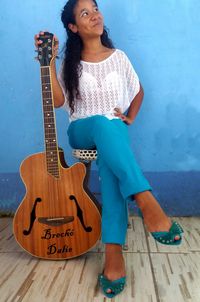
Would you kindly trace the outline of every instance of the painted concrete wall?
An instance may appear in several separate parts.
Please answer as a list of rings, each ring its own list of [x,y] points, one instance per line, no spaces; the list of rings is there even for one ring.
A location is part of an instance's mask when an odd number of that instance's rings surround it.
[[[188,186],[187,174],[190,180],[195,175],[195,192],[193,187],[187,187],[188,201],[194,194],[197,205],[200,200],[199,178],[200,168],[200,81],[199,73],[200,67],[200,37],[199,33],[200,23],[200,0],[136,0],[116,1],[99,0],[99,6],[105,17],[105,23],[110,30],[111,37],[116,47],[125,51],[131,60],[139,76],[145,92],[144,103],[135,123],[130,128],[133,149],[143,170],[158,175],[156,184],[158,188],[161,182],[160,173],[186,173],[184,178],[179,177],[178,182],[184,187]],[[1,85],[0,94],[0,128],[1,132],[0,167],[1,178],[0,187],[0,200],[6,204],[5,192],[12,178],[11,173],[18,173],[21,161],[30,154],[44,150],[39,68],[39,63],[34,60],[33,35],[43,28],[56,33],[60,40],[61,49],[65,39],[65,33],[60,20],[60,13],[65,1],[54,1],[50,0],[34,1],[13,0],[13,2],[1,0],[0,23],[0,31],[1,45],[0,49],[1,65],[0,81]],[[71,150],[68,146],[66,132],[68,120],[64,111],[56,109],[58,138],[60,146],[64,147],[66,160],[72,164]],[[170,187],[170,193],[164,198],[166,203],[177,189]],[[13,184],[13,193],[19,185]],[[92,170],[96,171],[95,163]],[[169,189],[162,187],[161,191]],[[179,199],[183,198],[182,191]],[[57,61],[58,67],[61,61]],[[171,176],[171,182],[175,179]]]

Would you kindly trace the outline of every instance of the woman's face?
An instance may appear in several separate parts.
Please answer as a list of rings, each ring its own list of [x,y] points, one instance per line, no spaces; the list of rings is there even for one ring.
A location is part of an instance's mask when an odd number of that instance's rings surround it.
[[[98,8],[95,3],[91,0],[79,0],[76,5],[74,10],[75,20],[76,24],[70,24],[69,27],[72,31],[76,33],[78,32],[79,35],[83,40],[86,39],[102,35],[104,29],[103,18],[102,14],[99,12]]]

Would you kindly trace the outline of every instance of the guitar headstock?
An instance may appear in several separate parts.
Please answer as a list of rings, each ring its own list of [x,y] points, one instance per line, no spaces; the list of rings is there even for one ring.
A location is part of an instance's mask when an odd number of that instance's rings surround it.
[[[43,41],[42,42],[38,47],[38,56],[37,58],[42,66],[50,66],[51,61],[56,55],[54,52],[55,42],[53,34],[48,32],[44,32],[44,35],[40,35],[38,39],[39,40]]]

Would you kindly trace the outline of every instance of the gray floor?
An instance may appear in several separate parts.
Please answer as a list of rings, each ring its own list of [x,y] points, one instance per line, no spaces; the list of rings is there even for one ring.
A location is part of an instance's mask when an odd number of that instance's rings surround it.
[[[47,302],[59,302],[63,301],[74,302],[105,302],[109,301],[116,302],[170,302],[174,301],[179,302],[200,302],[200,217],[180,217],[176,219],[185,230],[183,243],[178,247],[170,247],[156,243],[145,229],[142,220],[138,217],[130,217],[131,226],[127,238],[128,250],[123,252],[126,261],[127,275],[127,285],[122,294],[111,300],[104,297],[97,284],[97,275],[103,268],[104,249],[100,242],[95,249],[79,258],[67,261],[50,261],[42,260],[32,257],[20,248],[15,241],[12,232],[12,219],[6,218],[0,220],[0,302]]]

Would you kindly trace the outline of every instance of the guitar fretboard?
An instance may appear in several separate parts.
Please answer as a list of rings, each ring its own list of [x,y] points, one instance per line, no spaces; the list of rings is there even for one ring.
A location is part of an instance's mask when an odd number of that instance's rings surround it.
[[[51,88],[50,67],[48,66],[46,67],[41,67],[41,75],[42,93],[43,109],[44,125],[45,141],[46,155],[47,171],[53,176],[57,178],[59,178],[59,165],[58,150],[57,139],[55,121],[55,116],[53,102],[52,90]]]

